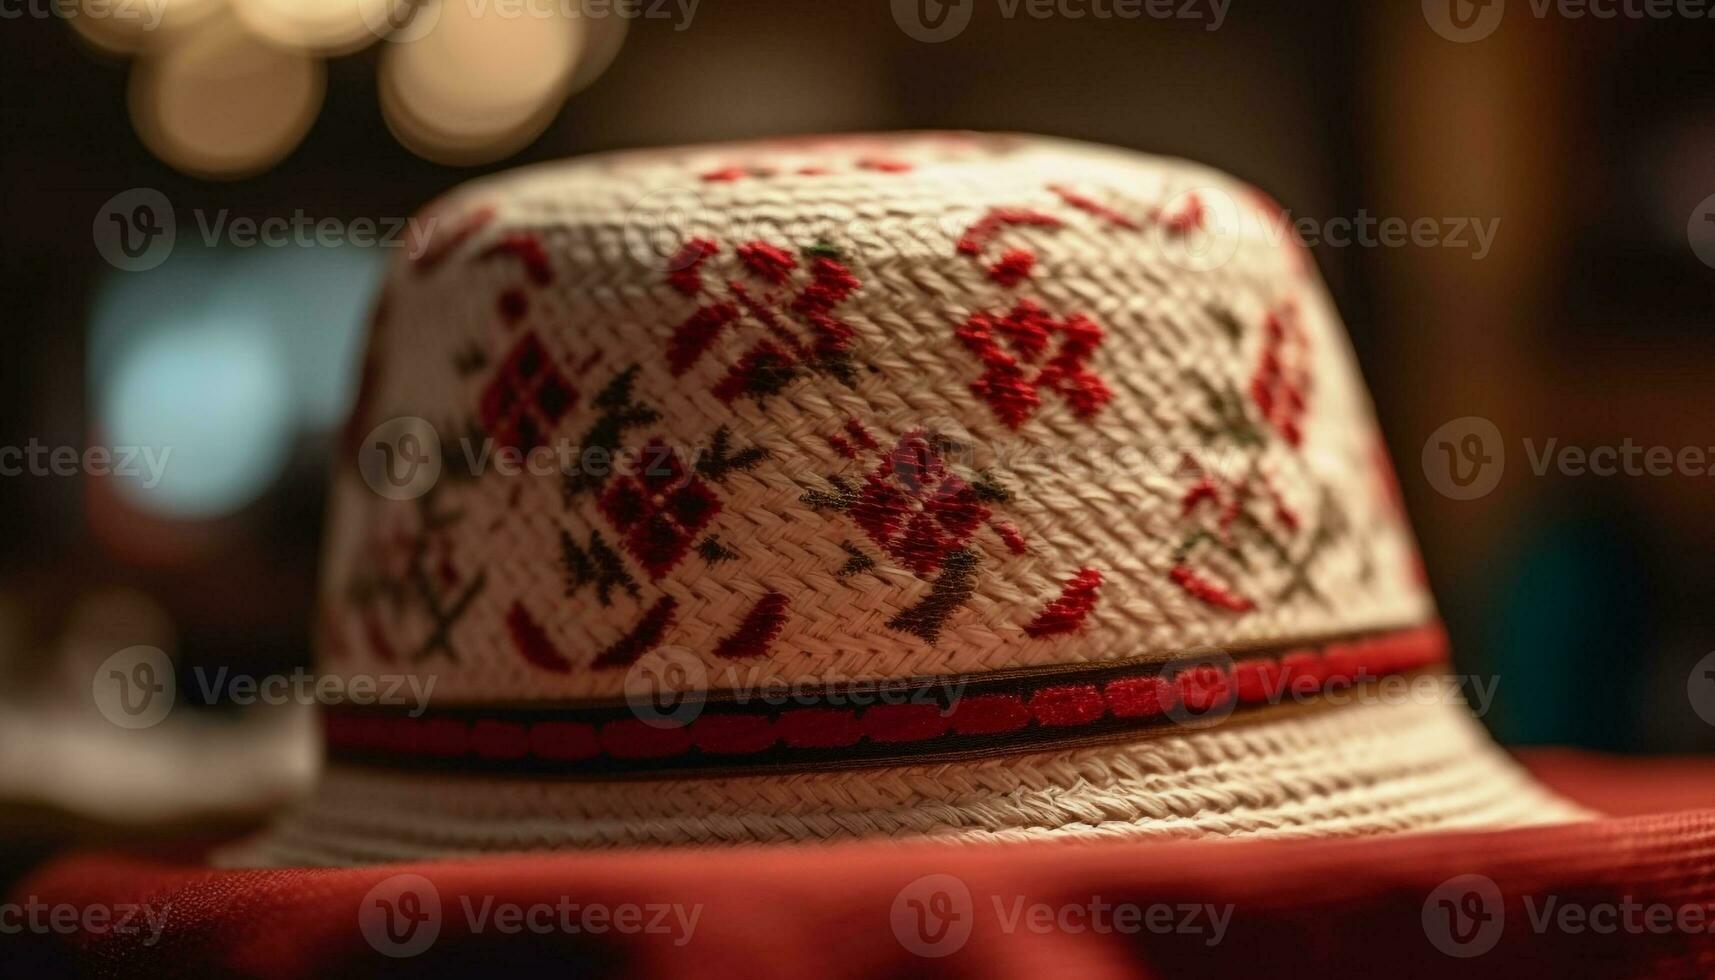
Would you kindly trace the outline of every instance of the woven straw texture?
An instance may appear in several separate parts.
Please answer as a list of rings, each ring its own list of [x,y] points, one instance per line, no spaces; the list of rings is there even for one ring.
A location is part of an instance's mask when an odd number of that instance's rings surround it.
[[[337,474],[322,607],[321,654],[330,673],[432,673],[441,703],[616,696],[639,668],[665,657],[704,688],[962,673],[1271,644],[1422,623],[1433,617],[1367,400],[1336,314],[1307,257],[1275,224],[1276,209],[1262,193],[1202,167],[1079,144],[1025,137],[936,134],[752,144],[621,154],[529,169],[461,188],[423,215],[434,242],[393,271],[377,313],[348,459],[358,459],[372,430],[406,415],[432,422],[447,462],[431,494],[399,501],[374,493],[352,465]],[[533,452],[535,475],[502,472],[506,452]]]
[[[434,680],[434,706],[584,704],[630,692],[640,675],[711,691],[952,675],[1283,646],[1428,625],[1435,617],[1362,383],[1327,293],[1264,194],[1199,166],[1035,137],[926,134],[805,140],[620,154],[530,169],[463,187],[427,211],[433,242],[389,273],[334,494],[319,632],[324,670],[347,675],[414,673]],[[1579,812],[1529,784],[1457,704],[1442,701],[1268,710],[1209,728],[1051,751],[850,769],[598,781],[367,768],[335,760],[317,799],[228,863],[342,863],[514,849],[927,837],[977,841],[1029,836],[1351,834],[1573,819]],[[439,462],[429,493],[393,494],[364,458],[399,430],[401,416],[427,420],[389,448]]]
[[[535,782],[332,769],[314,806],[292,816],[260,840],[234,848],[220,858],[225,865],[335,865],[512,850],[926,837],[970,842],[1041,837],[1080,839],[1105,836],[1212,837],[1363,834],[1549,823],[1577,819],[1585,814],[1538,787],[1491,743],[1461,707],[1444,704],[1369,704],[1149,741],[972,762],[824,773],[602,783]]]

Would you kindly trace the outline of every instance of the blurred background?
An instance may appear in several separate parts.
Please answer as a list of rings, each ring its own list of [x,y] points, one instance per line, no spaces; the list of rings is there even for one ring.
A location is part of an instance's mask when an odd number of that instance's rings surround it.
[[[1264,188],[1297,218],[1497,221],[1492,247],[1317,243],[1312,251],[1348,319],[1464,671],[1501,676],[1490,726],[1506,741],[1653,753],[1715,750],[1715,730],[1687,702],[1693,667],[1715,647],[1715,476],[1535,475],[1523,445],[1702,447],[1715,466],[1715,71],[1709,20],[1574,18],[1516,3],[1487,28],[1423,3],[1176,1],[1177,16],[1100,16],[1124,6],[1068,0],[1039,17],[1001,0],[863,2],[460,0],[21,0],[0,10],[0,206],[6,237],[0,249],[0,447],[175,446],[171,467],[130,477],[25,472],[0,478],[0,780],[0,883],[89,824],[110,836],[124,819],[48,754],[40,711],[88,701],[92,672],[120,647],[147,642],[188,663],[270,673],[306,664],[328,454],[352,396],[368,294],[394,249],[371,242],[455,183],[514,165],[607,149],[795,133],[933,127],[1036,131],[1204,160]],[[1424,474],[1424,445],[1444,423],[1470,415],[1494,421],[1507,449],[1505,476],[1476,500],[1450,499]],[[156,790],[234,779],[216,763],[152,780]],[[236,711],[202,707],[194,742],[240,728]],[[245,220],[292,222],[285,246],[248,241]],[[177,221],[167,250],[158,221],[162,197]],[[317,242],[322,220],[344,231]]]

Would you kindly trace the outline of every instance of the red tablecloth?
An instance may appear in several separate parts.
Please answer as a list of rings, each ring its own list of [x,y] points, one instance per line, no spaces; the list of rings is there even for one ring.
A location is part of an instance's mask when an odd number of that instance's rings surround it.
[[[14,966],[155,975],[230,973],[283,977],[529,970],[562,975],[866,976],[895,975],[1136,977],[1531,976],[1715,976],[1715,761],[1634,761],[1551,752],[1526,757],[1543,780],[1616,817],[1584,824],[1516,831],[1409,835],[1363,840],[1004,845],[980,847],[858,845],[528,856],[343,870],[216,872],[158,858],[84,853],[60,858],[21,884],[11,896],[13,920],[31,903],[39,918],[147,907],[129,930],[36,928],[0,937]],[[419,880],[428,879],[440,914],[430,912]]]

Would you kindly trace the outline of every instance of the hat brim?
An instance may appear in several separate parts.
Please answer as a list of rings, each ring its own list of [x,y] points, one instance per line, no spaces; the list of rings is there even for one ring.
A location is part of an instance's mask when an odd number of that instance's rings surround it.
[[[1464,705],[1439,696],[1424,702],[1296,705],[1208,728],[1032,754],[850,770],[618,780],[542,779],[403,772],[336,763],[327,771],[315,799],[261,836],[218,855],[227,866],[342,865],[480,855],[506,851],[931,838],[962,841],[1149,837],[1354,836],[1418,830],[1506,827],[1581,819],[1589,814],[1536,783],[1491,742]]]
[[[1715,960],[1715,933],[1680,930],[1538,930],[1529,911],[1549,901],[1686,909],[1715,901],[1715,810],[1703,809],[1502,831],[1408,834],[1350,840],[1136,843],[1047,848],[1028,844],[981,848],[863,843],[812,850],[797,847],[492,856],[474,860],[324,870],[224,871],[111,855],[65,857],[21,884],[15,894],[49,905],[149,905],[167,915],[159,933],[36,935],[15,948],[30,966],[287,977],[470,966],[602,970],[642,976],[698,974],[865,976],[916,973],[938,966],[997,976],[1038,976],[1050,968],[1092,975],[1228,976],[1254,972],[1259,964],[1278,977],[1388,976],[1706,976]],[[1610,807],[1709,805],[1711,763],[1611,762],[1557,754],[1534,759],[1538,777],[1584,802]],[[669,906],[700,910],[693,938],[640,930],[517,932],[471,928],[464,908],[551,905],[567,899],[590,907]],[[363,898],[404,873],[431,880],[444,910],[435,942],[418,957],[391,961],[366,942],[357,917]],[[944,959],[924,959],[899,938],[892,909],[929,875],[946,876],[968,893],[972,929]],[[1089,904],[1093,897],[1112,906],[1214,910],[1227,921],[1217,942],[1208,927],[1113,931],[1005,926],[1011,909]],[[1473,874],[1491,881],[1501,904],[1491,945],[1456,959],[1437,945],[1424,916],[1434,894],[1452,879]]]

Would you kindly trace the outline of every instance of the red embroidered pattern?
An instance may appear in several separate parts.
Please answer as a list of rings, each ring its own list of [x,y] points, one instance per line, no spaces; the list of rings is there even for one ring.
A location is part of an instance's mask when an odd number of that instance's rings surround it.
[[[527,661],[542,669],[556,673],[565,673],[570,671],[572,664],[557,651],[543,629],[529,614],[522,604],[515,601],[509,609],[506,620],[507,628],[515,646]]]
[[[849,382],[853,376],[850,360],[852,329],[833,313],[860,285],[832,247],[818,245],[803,250],[802,259],[784,248],[757,240],[739,245],[734,252],[742,276],[726,281],[723,296],[707,284],[707,263],[719,253],[719,245],[699,238],[681,249],[667,278],[670,285],[684,294],[707,299],[671,332],[666,351],[669,369],[676,377],[685,374],[705,356],[726,330],[742,322],[760,326],[762,334],[714,386],[715,396],[729,402],[741,396],[764,397],[778,392],[804,369],[821,372]],[[795,295],[787,293],[795,279],[802,283]]]
[[[502,446],[528,451],[545,444],[548,435],[577,400],[578,393],[555,366],[534,333],[524,336],[514,347],[480,396],[478,414],[484,430]]]
[[[1076,632],[1096,606],[1103,577],[1095,568],[1084,568],[1066,583],[1059,598],[1052,602],[1034,619],[1024,627],[1026,634],[1034,638]]]
[[[875,471],[869,475],[856,502],[851,505],[850,514],[876,545],[917,574],[926,575],[938,570],[952,552],[964,546],[990,514],[968,482],[949,470],[924,433],[908,433]]]
[[[520,230],[506,235],[480,253],[481,258],[512,258],[520,262],[532,283],[539,286],[552,283],[553,275],[548,253],[535,233]]]
[[[706,711],[684,725],[655,727],[638,718],[569,710],[552,719],[516,720],[505,717],[421,717],[355,710],[327,714],[328,743],[334,754],[430,761],[534,760],[553,764],[668,760],[687,766],[773,752],[830,752],[831,756],[798,756],[807,761],[840,761],[839,751],[875,747],[866,757],[846,755],[854,761],[888,761],[902,757],[879,747],[934,753],[971,736],[985,736],[984,749],[995,750],[994,736],[1016,735],[1015,748],[1025,750],[1100,724],[1108,732],[1171,724],[1170,713],[1181,706],[1193,713],[1276,704],[1288,697],[1308,697],[1330,688],[1430,667],[1446,660],[1446,636],[1438,626],[1428,626],[1212,664],[1200,662],[1178,667],[1117,664],[1102,676],[1066,681],[1053,670],[1019,679],[1013,688],[954,697],[949,703],[889,703],[860,708],[836,706],[850,696],[830,690],[829,706]]]
[[[1068,205],[1102,219],[1112,226],[1131,231],[1141,230],[1141,225],[1118,211],[1101,203],[1090,197],[1077,193],[1063,185],[1051,184],[1047,188],[1062,199]]]
[[[749,179],[765,179],[786,174],[801,176],[825,176],[836,172],[834,168],[821,165],[806,165],[787,170],[765,165],[730,165],[704,172],[699,176],[703,181],[713,183],[729,183]],[[854,165],[855,169],[881,173],[905,173],[914,170],[914,165],[908,162],[885,157],[868,157],[857,160]]]
[[[696,238],[686,243],[670,262],[669,284],[686,295],[694,296],[702,290],[701,269],[707,259],[718,251],[718,246],[708,239]]]
[[[539,287],[552,283],[553,273],[548,255],[539,238],[532,232],[513,232],[503,237],[480,253],[478,259],[513,258],[521,263],[530,281]],[[529,312],[530,301],[525,288],[516,287],[503,290],[497,303],[497,309],[502,322],[509,327],[515,327],[525,319]]]
[[[715,655],[724,659],[740,659],[760,656],[768,652],[768,647],[784,627],[789,602],[786,596],[777,592],[769,592],[757,601],[735,632],[722,640],[714,650]]]
[[[627,667],[658,646],[671,627],[676,609],[676,600],[665,595],[655,603],[633,629],[595,657],[592,667]],[[558,651],[544,630],[521,603],[515,601],[507,612],[506,625],[514,645],[525,660],[542,669],[555,673],[569,673],[573,666],[572,661]]]
[[[984,252],[1003,229],[1013,226],[1022,226],[1053,229],[1062,227],[1063,223],[1058,217],[1026,208],[1005,207],[991,209],[964,231],[956,245],[957,252],[980,261]],[[1015,285],[1029,274],[1036,261],[1034,253],[1024,249],[1013,249],[1006,252],[999,261],[987,267],[990,278],[1007,286]]]
[[[1254,602],[1231,591],[1226,587],[1210,580],[1183,564],[1177,564],[1170,569],[1170,579],[1192,596],[1209,605],[1235,612],[1248,612],[1254,608]]]
[[[1269,313],[1264,328],[1264,340],[1261,357],[1249,387],[1250,396],[1264,419],[1290,444],[1297,448],[1302,440],[1302,424],[1310,381],[1308,341],[1298,318],[1296,307],[1288,304]]]
[[[1017,430],[1040,407],[1042,390],[1060,392],[1080,419],[1092,418],[1113,396],[1105,382],[1086,365],[1104,337],[1100,326],[1081,313],[1059,320],[1028,299],[1020,301],[1005,315],[974,313],[956,333],[961,343],[980,358],[986,370],[971,386],[971,390],[987,402],[1000,421]],[[1028,367],[1038,363],[1054,337],[1059,337],[1059,348],[1033,376]]]
[[[492,222],[497,212],[492,206],[484,206],[472,210],[461,218],[455,226],[445,235],[433,234],[429,243],[413,262],[413,268],[419,274],[426,274],[434,270],[465,243]]]
[[[1214,520],[1189,534],[1177,549],[1168,577],[1181,591],[1208,606],[1237,614],[1257,609],[1257,600],[1221,582],[1217,576],[1193,564],[1194,557],[1203,550],[1225,555],[1231,563],[1244,564],[1242,540],[1257,540],[1271,557],[1291,570],[1292,584],[1277,600],[1311,588],[1305,570],[1340,528],[1339,505],[1325,490],[1315,532],[1306,535],[1306,521],[1282,496],[1261,459],[1260,450],[1274,434],[1294,450],[1299,449],[1311,382],[1308,340],[1290,301],[1269,312],[1263,324],[1259,360],[1248,384],[1249,404],[1228,386],[1201,379],[1214,424],[1196,423],[1206,443],[1246,446],[1250,464],[1228,484],[1187,454],[1183,468],[1195,478],[1181,496],[1181,516],[1200,520],[1205,511],[1212,511]],[[1224,311],[1211,311],[1235,344],[1241,341],[1244,327]],[[1299,538],[1307,538],[1299,556],[1292,553]]]
[[[673,623],[678,601],[670,596],[661,596],[632,630],[596,657],[592,664],[594,668],[615,667],[628,667],[660,644]]]
[[[720,499],[703,479],[688,470],[675,449],[654,442],[644,449],[638,475],[626,475],[613,481],[598,502],[599,509],[616,531],[620,532],[627,550],[656,581],[672,569],[690,549],[697,534],[712,521],[721,508]]]
[[[1207,208],[1202,199],[1196,192],[1189,192],[1181,206],[1173,210],[1158,208],[1153,215],[1170,233],[1181,235],[1204,228],[1207,217]]]

